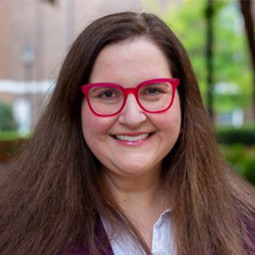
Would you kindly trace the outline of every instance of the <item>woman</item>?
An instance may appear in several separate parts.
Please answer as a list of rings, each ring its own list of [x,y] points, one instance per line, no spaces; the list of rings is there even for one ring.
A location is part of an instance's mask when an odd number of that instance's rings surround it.
[[[233,174],[219,154],[206,113],[202,104],[197,82],[185,51],[171,30],[156,16],[149,14],[139,14],[130,12],[110,15],[97,20],[88,26],[75,41],[65,60],[52,96],[36,128],[30,143],[21,155],[1,173],[0,198],[1,211],[0,226],[1,235],[0,244],[0,254],[38,255],[73,254],[155,254],[202,255],[209,254],[232,255],[255,254],[254,244],[255,240],[255,213],[254,189]]]

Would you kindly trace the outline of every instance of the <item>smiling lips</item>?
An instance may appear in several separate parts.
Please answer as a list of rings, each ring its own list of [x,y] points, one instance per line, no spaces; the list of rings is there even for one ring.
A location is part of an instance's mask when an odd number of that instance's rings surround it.
[[[153,134],[151,133],[144,133],[140,134],[127,134],[129,135],[123,134],[117,135],[113,135],[113,138],[119,141],[133,143],[140,142],[144,140]]]
[[[146,139],[149,136],[148,132],[147,134],[143,134],[135,136],[121,135],[117,135],[115,136],[118,140],[125,141],[133,142]]]

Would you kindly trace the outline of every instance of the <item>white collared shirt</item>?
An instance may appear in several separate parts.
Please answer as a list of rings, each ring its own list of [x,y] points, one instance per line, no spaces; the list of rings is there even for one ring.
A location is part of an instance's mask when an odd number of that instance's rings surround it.
[[[157,221],[153,227],[152,246],[152,250],[151,248],[152,255],[174,255],[176,254],[173,243],[173,237],[171,225],[170,214],[170,209],[167,209],[162,213]],[[122,234],[118,235],[116,239],[110,238],[111,228],[108,222],[104,219],[102,219],[103,224],[109,239],[114,255],[145,255],[144,251],[139,250],[138,244],[134,243],[134,242],[128,235]]]

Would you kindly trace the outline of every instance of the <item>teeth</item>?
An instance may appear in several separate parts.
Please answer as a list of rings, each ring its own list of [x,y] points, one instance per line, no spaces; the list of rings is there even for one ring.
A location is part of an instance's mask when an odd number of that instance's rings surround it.
[[[124,141],[128,141],[132,142],[142,140],[148,137],[150,135],[148,134],[144,134],[136,136],[118,135],[114,136],[119,140]]]

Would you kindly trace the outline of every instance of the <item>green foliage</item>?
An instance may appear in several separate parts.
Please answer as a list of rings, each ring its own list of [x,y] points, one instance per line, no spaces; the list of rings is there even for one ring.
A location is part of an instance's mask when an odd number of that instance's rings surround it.
[[[223,155],[229,163],[233,169],[234,170],[236,171],[246,179],[250,182],[255,185],[255,156],[254,158],[255,152],[255,146],[250,146],[248,147],[241,144],[232,144],[232,145],[225,146],[227,145],[221,145],[220,148]]]
[[[222,8],[216,12],[215,19],[215,46],[214,50],[215,58],[214,60],[215,76],[214,75],[215,83],[224,82],[230,85],[236,83],[238,90],[236,94],[231,94],[233,93],[216,95],[216,110],[221,111],[225,111],[240,107],[241,108],[247,108],[252,102],[252,75],[249,63],[250,63],[248,53],[241,16],[240,12],[237,5],[237,1],[230,1]]]
[[[252,74],[250,66],[249,56],[242,19],[237,0],[218,0],[213,2],[214,14],[213,26],[214,30],[214,49],[213,47],[214,59],[213,63],[214,69],[214,84],[225,83],[230,92],[226,93],[215,93],[215,110],[219,112],[230,111],[237,108],[246,108],[250,106],[252,101]],[[207,91],[206,80],[207,73],[206,64],[206,55],[205,51],[206,45],[206,0],[183,0],[177,4],[169,1],[169,5],[161,8],[159,3],[154,0],[144,0],[144,6],[149,11],[158,14],[178,36],[183,44],[189,55],[200,85],[200,88],[205,102],[206,100],[206,89]],[[233,94],[232,87],[233,83],[237,88],[237,92]]]
[[[222,128],[218,128],[216,131],[216,135],[218,139],[218,141],[222,144],[232,144],[239,143],[249,145],[254,145],[255,143],[255,128],[251,126],[250,127],[238,128],[228,127]],[[255,158],[255,153],[254,156]]]
[[[20,136],[17,131],[0,131],[0,141],[3,140],[15,140],[19,138],[20,138]]]
[[[246,162],[245,167],[246,168],[245,175],[246,179],[253,184],[255,184],[255,159],[254,157],[252,158]],[[254,152],[255,154],[255,149]]]
[[[13,116],[11,105],[8,104],[3,102],[0,102],[0,131],[15,131],[17,128],[17,124]]]

